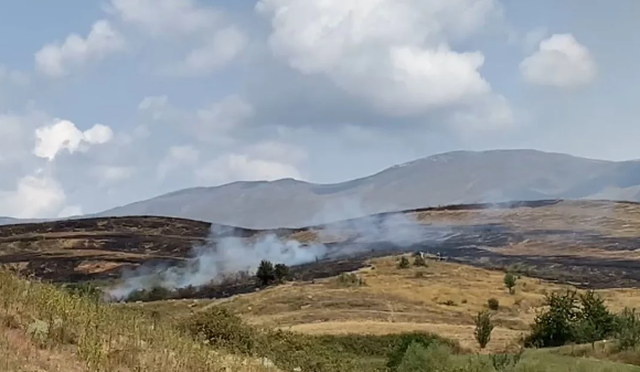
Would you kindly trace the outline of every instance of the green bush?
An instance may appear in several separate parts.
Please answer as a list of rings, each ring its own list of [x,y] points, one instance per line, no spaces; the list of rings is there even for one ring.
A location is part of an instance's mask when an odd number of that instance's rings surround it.
[[[398,264],[398,268],[403,269],[409,268],[410,266],[409,260],[404,256],[402,256]]]
[[[279,282],[280,283],[282,283],[289,279],[290,275],[290,271],[288,266],[284,264],[276,264],[274,268],[274,270],[275,280]]]
[[[563,294],[554,293],[546,297],[545,304],[549,307],[547,311],[537,316],[533,325],[531,333],[525,338],[525,346],[550,347],[561,346],[571,342],[592,344],[615,334],[619,326],[615,315],[611,313],[605,305],[603,299],[596,295],[594,291],[589,291],[579,296],[573,291],[568,291]]]
[[[498,300],[495,298],[491,298],[487,300],[487,305],[490,310],[492,310],[497,311],[499,308],[499,300]]]
[[[366,281],[355,273],[341,273],[336,279],[339,286],[352,287],[357,287],[366,285]]]
[[[262,260],[256,272],[256,276],[262,286],[267,286],[273,283],[277,279],[276,275],[275,268],[272,262],[266,260]]]
[[[474,334],[475,338],[479,345],[481,349],[484,349],[489,342],[491,338],[491,334],[494,327],[491,317],[490,313],[486,311],[482,311],[476,316],[475,321],[475,329]]]
[[[637,314],[635,309],[625,308],[620,315],[617,316],[616,323],[617,327],[616,328],[617,348],[621,351],[632,349],[640,344],[640,314]]]
[[[319,372],[376,370],[384,367],[383,363],[391,357],[398,365],[409,344],[414,341],[427,345],[435,341],[448,346],[453,350],[460,351],[459,344],[428,333],[410,333],[375,336],[371,335],[308,335],[282,330],[263,329],[245,324],[239,317],[222,308],[214,307],[206,311],[197,313],[183,322],[182,328],[211,346],[236,353],[269,359],[280,369],[289,371],[299,368],[305,371]]]
[[[414,266],[423,267],[427,266],[426,260],[420,255],[419,255],[415,257],[414,260],[413,264]]]
[[[515,293],[515,288],[517,280],[515,276],[511,273],[507,272],[504,277],[503,281],[505,286],[509,291],[510,295]]]
[[[411,345],[419,345],[424,348],[428,348],[430,346],[435,344],[444,345],[454,352],[460,352],[461,350],[458,344],[435,335],[419,333],[415,333],[411,334],[406,334],[401,336],[387,357],[387,362],[386,366],[388,371],[398,371],[407,351]]]
[[[444,346],[436,343],[432,343],[426,347],[418,342],[414,342],[409,345],[398,366],[397,371],[400,372],[431,372],[450,371],[452,363],[449,350]]]

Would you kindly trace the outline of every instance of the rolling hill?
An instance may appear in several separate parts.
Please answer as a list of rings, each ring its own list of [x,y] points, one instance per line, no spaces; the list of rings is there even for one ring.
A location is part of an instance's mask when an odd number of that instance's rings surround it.
[[[493,150],[481,152],[459,151],[435,155],[391,167],[371,176],[335,184],[314,184],[291,179],[272,181],[236,182],[216,187],[202,187],[186,189],[105,211],[94,216],[156,215],[186,218],[253,228],[297,227],[384,212],[439,205],[517,200],[564,199],[606,199],[640,201],[640,161],[617,162],[588,159],[562,154],[528,150]]]

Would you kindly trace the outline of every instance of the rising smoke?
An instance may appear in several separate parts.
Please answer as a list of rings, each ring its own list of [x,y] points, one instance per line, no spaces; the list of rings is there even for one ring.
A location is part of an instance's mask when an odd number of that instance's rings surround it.
[[[320,259],[333,258],[356,255],[376,249],[395,249],[399,250],[444,238],[450,230],[443,226],[425,226],[401,213],[378,215],[339,221],[341,215],[353,216],[358,214],[358,203],[349,202],[340,204],[337,208],[325,207],[319,219],[317,215],[313,220],[318,227],[313,229],[322,241],[340,241],[344,244],[328,246],[321,244],[304,245],[296,240],[282,240],[274,234],[268,234],[251,242],[247,239],[233,236],[233,230],[213,225],[206,244],[193,248],[191,258],[183,265],[143,266],[135,270],[124,274],[120,283],[106,292],[111,299],[122,299],[128,297],[132,292],[159,287],[174,290],[189,287],[200,287],[214,282],[223,275],[243,271],[254,272],[263,259],[292,266],[310,263]],[[343,208],[349,206],[347,214]],[[332,223],[322,223],[323,219]]]

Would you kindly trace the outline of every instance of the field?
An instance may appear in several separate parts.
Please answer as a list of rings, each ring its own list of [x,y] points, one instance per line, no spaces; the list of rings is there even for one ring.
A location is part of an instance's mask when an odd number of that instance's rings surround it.
[[[263,231],[217,226],[202,222],[160,217],[132,217],[82,220],[0,227],[0,264],[20,275],[58,283],[89,281],[106,284],[118,279],[124,271],[147,265],[180,265],[188,260],[194,248],[205,244],[215,251],[217,238],[235,235],[248,245],[271,233],[284,240],[295,240],[307,246],[323,245],[323,257],[292,267],[293,281],[261,290],[252,282],[214,284],[188,298],[155,302],[103,305],[108,312],[133,311],[145,322],[160,322],[170,328],[198,314],[221,308],[230,310],[250,326],[289,331],[302,335],[305,344],[358,335],[378,340],[407,332],[429,332],[458,342],[465,351],[484,355],[513,349],[543,307],[545,294],[564,289],[596,289],[611,310],[616,312],[640,302],[640,204],[599,201],[543,201],[502,205],[451,206],[403,212],[401,219],[393,219],[399,214],[386,214],[363,219],[305,228]],[[74,347],[56,347],[43,350],[20,330],[28,326],[28,322],[17,328],[3,326],[0,341],[0,370],[55,370],[86,370],[86,362]],[[576,349],[526,351],[523,361],[529,364],[545,362],[544,370],[567,370],[574,363],[586,364],[580,371],[639,370],[632,366],[594,359],[616,360],[635,364],[635,355],[620,357],[605,351],[606,344],[585,353],[592,358],[576,358]],[[474,315],[487,308],[488,298],[497,298],[500,307],[492,313],[496,326],[486,350],[479,350],[474,339]],[[398,268],[399,257],[404,254],[411,262],[415,251],[425,252],[429,258],[425,267]],[[503,283],[505,268],[519,275],[514,295],[506,290]],[[231,355],[231,371],[248,359]],[[365,365],[380,367],[380,356],[366,358]],[[354,282],[342,273],[354,273],[362,282]],[[399,241],[397,231],[403,237],[405,230],[412,239]],[[26,308],[36,305],[22,303],[15,306]],[[186,340],[179,347],[188,347],[190,341]]]

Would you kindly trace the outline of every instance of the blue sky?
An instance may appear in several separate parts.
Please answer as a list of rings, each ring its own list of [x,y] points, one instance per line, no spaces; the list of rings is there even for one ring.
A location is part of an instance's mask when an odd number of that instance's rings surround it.
[[[512,0],[332,0],[270,0],[248,1],[159,0],[37,1],[0,4],[0,125],[0,215],[23,217],[53,217],[98,211],[186,187],[218,185],[239,180],[269,180],[291,177],[319,183],[337,182],[371,174],[391,165],[442,152],[461,149],[530,148],[612,160],[640,158],[638,114],[640,92],[638,20],[640,9],[639,1],[559,0],[518,1]]]

